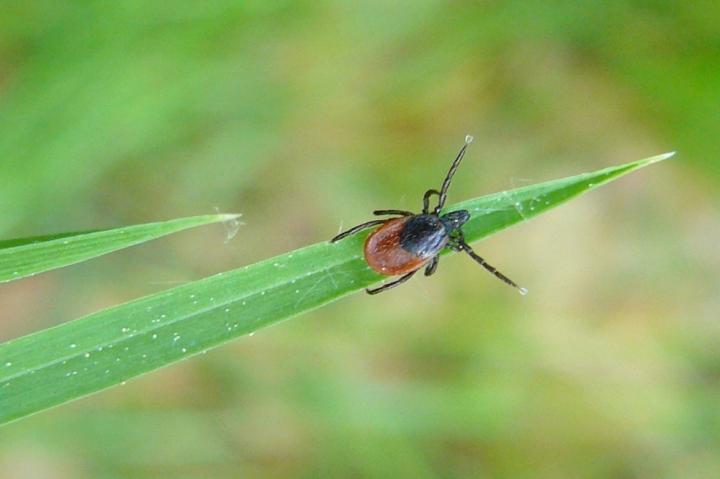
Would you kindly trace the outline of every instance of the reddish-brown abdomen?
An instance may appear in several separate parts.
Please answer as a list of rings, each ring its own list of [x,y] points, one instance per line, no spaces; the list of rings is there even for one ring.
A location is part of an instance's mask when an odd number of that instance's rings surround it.
[[[401,233],[409,217],[403,217],[390,220],[375,231],[367,238],[364,248],[364,252],[367,263],[375,271],[388,276],[406,274],[419,268],[427,262],[429,258],[422,258],[403,249],[400,243]]]

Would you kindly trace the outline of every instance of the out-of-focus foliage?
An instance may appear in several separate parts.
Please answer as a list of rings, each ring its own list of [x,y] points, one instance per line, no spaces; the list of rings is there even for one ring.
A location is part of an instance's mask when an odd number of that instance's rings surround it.
[[[437,186],[466,132],[476,135],[475,143],[451,190],[452,201],[678,149],[677,159],[478,245],[477,249],[501,269],[519,273],[532,292],[524,301],[461,257],[447,258],[435,276],[373,298],[360,295],[102,394],[4,428],[0,437],[0,476],[5,477],[344,477],[714,477],[720,475],[719,349],[720,271],[718,196],[720,111],[720,6],[715,2],[639,1],[579,2],[261,2],[70,2],[0,2],[0,236],[7,238],[98,228],[222,210],[243,212],[246,224],[231,243],[221,231],[197,231],[0,288],[0,339],[5,340],[126,300],[333,236],[340,226],[362,221],[373,208],[418,208],[423,190]]]

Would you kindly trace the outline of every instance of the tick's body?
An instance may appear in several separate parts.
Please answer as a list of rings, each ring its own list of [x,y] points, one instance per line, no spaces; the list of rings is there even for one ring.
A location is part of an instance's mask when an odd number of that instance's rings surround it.
[[[364,248],[365,259],[370,267],[379,273],[389,276],[402,275],[401,277],[378,288],[366,290],[371,294],[379,293],[405,282],[426,264],[425,275],[429,276],[435,272],[439,259],[439,253],[446,247],[459,251],[464,251],[480,264],[500,279],[512,286],[518,288],[523,294],[527,291],[519,287],[513,282],[487,263],[471,249],[464,240],[462,226],[471,218],[467,210],[459,210],[440,215],[440,211],[444,205],[451,179],[457,169],[472,138],[468,136],[465,144],[453,163],[440,191],[431,189],[425,193],[423,201],[423,210],[421,214],[400,210],[375,210],[374,215],[399,215],[399,217],[386,220],[375,220],[364,223],[340,234],[330,241],[334,242],[367,228],[382,225],[368,236]],[[438,204],[431,213],[429,206],[429,200],[434,194],[439,197]]]
[[[371,268],[384,275],[398,275],[405,274],[418,269],[439,253],[448,241],[448,234],[442,223],[435,215],[417,215],[392,219],[373,232],[366,240],[364,250],[366,260]]]

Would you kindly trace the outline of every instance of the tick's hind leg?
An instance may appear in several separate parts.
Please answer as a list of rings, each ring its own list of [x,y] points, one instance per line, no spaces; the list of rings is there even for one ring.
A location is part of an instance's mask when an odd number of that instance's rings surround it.
[[[405,282],[411,278],[418,270],[416,270],[402,276],[396,280],[386,283],[379,287],[374,289],[366,289],[366,292],[371,295],[377,294],[395,287]]]
[[[361,224],[354,227],[346,231],[339,234],[331,239],[330,242],[333,243],[338,241],[346,237],[356,233],[362,230],[385,223],[385,222],[389,220],[373,220]]]
[[[429,264],[425,269],[424,275],[429,276],[433,275],[436,271],[439,263],[439,255],[434,256]]]
[[[523,295],[527,294],[527,290],[519,286],[513,281],[498,270],[493,266],[489,264],[481,257],[465,242],[464,238],[461,237],[450,245],[453,250],[459,252],[463,251],[468,254],[471,258],[493,275],[508,285],[517,289]]]

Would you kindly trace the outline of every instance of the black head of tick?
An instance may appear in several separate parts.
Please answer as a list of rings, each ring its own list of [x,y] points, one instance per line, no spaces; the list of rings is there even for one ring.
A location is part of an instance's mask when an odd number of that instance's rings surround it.
[[[440,220],[444,226],[448,234],[451,235],[457,231],[461,231],[462,226],[470,219],[470,213],[466,210],[456,210],[458,211],[453,211],[441,216]]]
[[[451,166],[439,191],[431,188],[423,196],[423,211],[419,214],[403,210],[375,210],[374,215],[396,215],[395,218],[371,221],[361,224],[334,237],[332,243],[367,228],[381,225],[366,239],[364,251],[366,261],[370,267],[381,274],[402,276],[377,288],[366,290],[372,295],[389,289],[410,279],[421,267],[425,266],[425,275],[430,276],[436,271],[440,252],[447,247],[455,251],[463,251],[479,264],[505,283],[518,289],[524,295],[528,291],[521,288],[475,253],[465,240],[462,227],[470,218],[470,213],[466,210],[458,210],[439,215],[445,204],[450,183],[464,156],[472,137],[467,135],[466,141]],[[432,196],[438,196],[438,203],[434,208],[430,209],[430,200]]]

